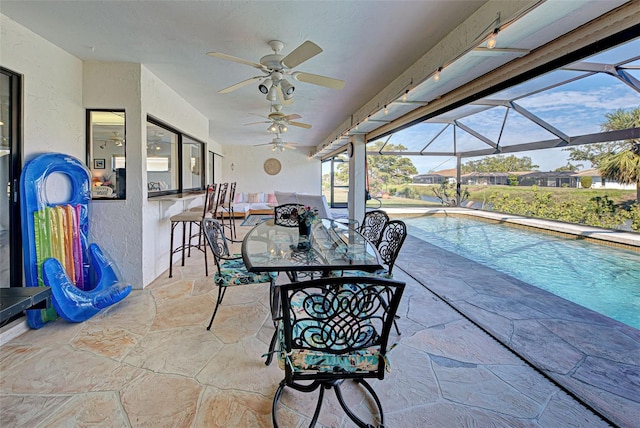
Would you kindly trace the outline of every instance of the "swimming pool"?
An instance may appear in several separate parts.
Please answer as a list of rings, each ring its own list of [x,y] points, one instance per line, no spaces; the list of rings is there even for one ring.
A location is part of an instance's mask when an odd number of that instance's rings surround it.
[[[640,253],[580,240],[568,239],[563,237],[465,217],[447,216],[426,216],[405,219],[410,234],[427,242],[514,277],[520,280],[636,328],[640,330]]]

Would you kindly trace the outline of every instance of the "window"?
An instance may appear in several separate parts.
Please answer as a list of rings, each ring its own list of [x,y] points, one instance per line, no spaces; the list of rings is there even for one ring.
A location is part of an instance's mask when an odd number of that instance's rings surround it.
[[[185,135],[165,124],[152,118],[148,118],[146,127],[147,133],[146,160],[147,184],[150,197],[173,193],[177,193],[188,190],[199,190],[204,188],[204,143]]]
[[[347,207],[349,184],[349,163],[347,153],[343,152],[322,162],[322,190],[330,206],[334,208],[342,208]]]
[[[183,189],[201,189],[204,181],[203,154],[204,144],[184,135],[182,143],[182,166],[183,164],[182,174]]]
[[[125,110],[98,110],[87,110],[87,164],[92,174],[92,199],[126,199],[126,150],[125,127]]]

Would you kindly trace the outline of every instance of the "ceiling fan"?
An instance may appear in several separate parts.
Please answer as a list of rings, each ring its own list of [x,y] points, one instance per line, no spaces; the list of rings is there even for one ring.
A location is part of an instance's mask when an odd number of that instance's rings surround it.
[[[107,143],[111,142],[112,143],[117,147],[122,147],[125,141],[123,137],[116,131],[113,131],[111,136],[107,139],[105,140],[101,140],[102,144],[99,145],[100,149],[105,149],[107,145]]]
[[[246,60],[219,52],[208,52],[206,55],[251,66],[263,72],[265,76],[255,76],[218,91],[222,94],[229,93],[256,81],[261,81],[258,87],[268,100],[272,102],[279,98],[284,105],[286,101],[292,102],[292,98],[295,87],[283,76],[291,76],[294,80],[340,90],[346,83],[342,80],[303,72],[293,71],[292,69],[322,52],[322,48],[310,41],[306,41],[287,55],[279,54],[284,46],[284,42],[273,40],[268,43],[274,53],[263,56],[258,63]]]
[[[281,151],[281,152],[285,150],[285,148],[295,150],[296,143],[288,142],[283,141],[277,133],[271,142],[267,143],[254,145],[255,146],[265,146],[272,145],[271,150],[275,152],[276,151]]]
[[[280,111],[282,106],[278,105],[274,105],[275,112],[270,113],[268,116],[264,116],[253,113],[249,113],[251,114],[268,119],[269,120],[250,123],[244,125],[252,125],[265,123],[270,124],[267,129],[268,133],[282,134],[288,130],[287,125],[300,127],[310,129],[312,125],[300,122],[295,122],[294,119],[299,119],[302,117],[297,114],[292,114],[286,115]]]

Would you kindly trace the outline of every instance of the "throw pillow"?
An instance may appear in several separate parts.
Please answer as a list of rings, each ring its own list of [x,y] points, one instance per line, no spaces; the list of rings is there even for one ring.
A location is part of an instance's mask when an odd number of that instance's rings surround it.
[[[271,194],[271,192],[268,196],[267,203],[269,204],[273,204],[277,205],[278,203],[275,194]]]
[[[248,196],[248,203],[258,203],[260,202],[259,195],[258,193],[249,193]]]

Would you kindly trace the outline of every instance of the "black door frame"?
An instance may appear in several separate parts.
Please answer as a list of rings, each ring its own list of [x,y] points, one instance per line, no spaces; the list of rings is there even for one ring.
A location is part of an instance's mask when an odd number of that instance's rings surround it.
[[[0,72],[9,78],[9,121],[4,126],[8,131],[7,136],[10,142],[9,147],[10,151],[9,174],[9,193],[11,197],[9,213],[10,281],[9,287],[23,287],[23,263],[20,206],[20,176],[23,162],[22,149],[23,145],[22,114],[22,84],[23,76],[0,66]]]

